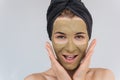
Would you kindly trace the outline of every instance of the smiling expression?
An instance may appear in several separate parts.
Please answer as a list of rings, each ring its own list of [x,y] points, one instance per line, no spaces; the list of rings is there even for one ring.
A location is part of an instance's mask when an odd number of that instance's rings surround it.
[[[58,62],[66,69],[68,70],[72,70],[76,69],[79,65],[82,59],[84,58],[85,54],[88,44],[89,39],[86,26],[85,22],[80,18],[76,16],[72,18],[63,17],[65,18],[58,17],[55,21],[53,25],[52,38],[51,37],[52,41],[52,42],[55,53],[57,57]]]

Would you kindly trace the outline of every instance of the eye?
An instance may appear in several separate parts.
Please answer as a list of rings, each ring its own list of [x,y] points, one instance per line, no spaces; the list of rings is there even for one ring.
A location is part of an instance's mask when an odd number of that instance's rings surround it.
[[[57,39],[65,39],[66,37],[61,35],[60,36],[56,36]]]
[[[81,35],[78,35],[76,36],[75,37],[76,40],[81,40],[85,38],[85,37]]]

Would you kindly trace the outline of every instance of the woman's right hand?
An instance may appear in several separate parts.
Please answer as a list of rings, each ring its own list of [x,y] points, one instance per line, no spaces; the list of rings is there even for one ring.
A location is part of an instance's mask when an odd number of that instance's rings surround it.
[[[53,50],[49,42],[46,43],[46,48],[50,59],[51,61],[51,66],[53,71],[57,78],[57,80],[73,80],[71,78],[66,71],[59,63],[56,59],[54,55]]]

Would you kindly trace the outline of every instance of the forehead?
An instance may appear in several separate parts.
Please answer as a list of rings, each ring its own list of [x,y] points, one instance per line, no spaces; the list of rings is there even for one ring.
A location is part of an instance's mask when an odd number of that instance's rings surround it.
[[[54,23],[53,26],[53,32],[83,32],[87,33],[87,30],[85,22],[80,18],[78,17],[69,18],[65,17],[59,17],[61,18],[57,18]]]

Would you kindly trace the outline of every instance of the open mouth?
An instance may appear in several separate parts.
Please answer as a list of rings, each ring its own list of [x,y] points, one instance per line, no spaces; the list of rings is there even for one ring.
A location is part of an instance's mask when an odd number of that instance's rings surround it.
[[[71,63],[74,62],[78,55],[63,55],[65,62]]]

